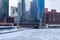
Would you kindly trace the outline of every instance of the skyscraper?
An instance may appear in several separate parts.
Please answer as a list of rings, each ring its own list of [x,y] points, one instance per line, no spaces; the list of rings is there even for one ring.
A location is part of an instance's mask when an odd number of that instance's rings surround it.
[[[30,14],[31,20],[32,22],[36,22],[37,20],[37,0],[33,0],[30,5],[31,6],[30,10]]]
[[[3,7],[2,9],[3,5],[2,6],[3,1],[1,0],[0,1],[0,23],[2,21],[3,15]]]
[[[38,0],[38,17],[37,17],[41,24],[42,23],[44,22],[44,0]]]
[[[11,16],[14,16],[15,13],[18,13],[18,8],[17,7],[11,6]]]
[[[3,5],[4,17],[6,17],[6,19],[9,15],[9,0],[3,0]]]
[[[25,2],[25,0],[20,0],[20,2],[18,4],[18,10],[19,16],[21,14],[20,18],[18,19],[21,19],[20,22],[24,23],[26,19],[26,15],[25,17],[26,13]]]
[[[3,18],[7,18],[9,15],[9,0],[0,0],[0,12],[1,16],[0,14],[0,20],[3,20]]]
[[[19,0],[18,3],[18,19],[19,23],[20,23],[22,15],[22,4],[21,0]]]
[[[20,1],[22,2],[22,15],[21,22],[25,22],[26,20],[26,15],[25,17],[26,13],[26,8],[25,7],[26,3],[25,5],[25,0]]]

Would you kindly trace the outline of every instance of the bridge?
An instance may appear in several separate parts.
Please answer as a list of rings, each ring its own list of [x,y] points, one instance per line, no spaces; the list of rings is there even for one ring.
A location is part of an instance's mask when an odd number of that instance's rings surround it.
[[[39,28],[39,23],[20,23],[19,25],[22,27],[34,28]],[[15,25],[15,24],[14,23],[14,25]]]

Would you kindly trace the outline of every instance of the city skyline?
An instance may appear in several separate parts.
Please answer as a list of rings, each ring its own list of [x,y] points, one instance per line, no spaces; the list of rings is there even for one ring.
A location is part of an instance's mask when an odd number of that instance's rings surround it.
[[[9,5],[10,3],[9,8],[9,15],[11,15],[10,12],[11,12],[10,9],[11,11],[11,6],[17,7],[18,6],[18,2],[20,1],[16,0],[9,0]],[[26,10],[28,11],[30,8],[30,2],[34,0],[25,0],[26,2]]]
[[[50,12],[51,9],[56,9],[59,13],[60,11],[60,3],[59,5],[60,0],[45,0],[45,8],[48,8]],[[10,14],[11,10],[10,12],[11,8],[10,7],[12,6],[17,7],[18,0],[9,0],[9,16]],[[27,12],[29,8],[30,9],[29,5],[31,4],[29,2],[33,1],[31,0],[27,0],[26,3],[27,5],[26,6]],[[54,5],[54,6],[53,7],[53,5]]]
[[[60,11],[60,9],[59,8],[60,6],[59,5],[60,5],[59,2],[60,2],[60,0],[45,0],[45,8],[49,8],[50,11],[51,9],[56,9],[57,11]],[[10,5],[13,6],[17,7],[18,0],[10,0]],[[26,3],[28,3],[27,5],[29,4],[30,1],[32,1],[32,0],[27,0],[27,2]],[[54,4],[55,4],[55,5]],[[54,5],[54,6],[53,6]]]

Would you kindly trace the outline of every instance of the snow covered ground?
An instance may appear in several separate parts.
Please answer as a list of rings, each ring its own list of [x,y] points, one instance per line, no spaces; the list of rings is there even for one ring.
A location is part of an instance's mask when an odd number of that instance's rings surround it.
[[[26,29],[19,31],[10,33],[4,34],[0,34],[0,40],[60,40],[60,29]]]

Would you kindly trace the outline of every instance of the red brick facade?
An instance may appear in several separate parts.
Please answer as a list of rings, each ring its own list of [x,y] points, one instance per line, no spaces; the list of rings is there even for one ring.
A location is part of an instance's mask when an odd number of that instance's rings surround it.
[[[60,24],[60,12],[56,12],[56,10],[54,9],[50,10],[52,11],[45,12],[44,19],[44,23],[47,24]]]
[[[14,17],[8,17],[7,19],[7,23],[14,23]]]
[[[48,8],[45,8],[44,12],[45,10],[45,13],[48,12]]]

